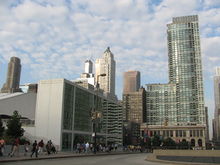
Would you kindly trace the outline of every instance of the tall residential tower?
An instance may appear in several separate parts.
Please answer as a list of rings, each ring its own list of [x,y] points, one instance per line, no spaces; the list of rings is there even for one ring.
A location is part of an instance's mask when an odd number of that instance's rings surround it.
[[[174,17],[173,22],[167,25],[168,60],[169,76],[169,84],[147,84],[146,101],[147,122],[146,125],[148,130],[151,126],[151,131],[165,137],[172,137],[175,141],[179,141],[185,140],[190,141],[191,146],[205,146],[207,130],[206,116],[204,104],[203,79],[202,74],[202,68],[200,44],[198,18],[197,14],[192,16]],[[146,129],[144,125],[141,130]]]
[[[168,48],[169,70],[169,83],[176,84],[177,96],[177,123],[181,125],[187,125],[204,124],[206,120],[205,119],[205,114],[204,99],[203,88],[202,65],[201,59],[200,40],[199,31],[198,18],[197,14],[192,16],[186,16],[173,18],[173,22],[167,25],[168,29],[167,32]]]

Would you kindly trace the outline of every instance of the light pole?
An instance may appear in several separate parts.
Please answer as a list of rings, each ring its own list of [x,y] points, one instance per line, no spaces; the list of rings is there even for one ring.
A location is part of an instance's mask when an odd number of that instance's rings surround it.
[[[96,97],[95,108],[93,108],[92,115],[93,130],[94,134],[93,132],[94,142],[94,154],[96,154],[97,145],[96,142],[96,123],[97,119],[100,119],[102,115],[101,112],[96,111],[98,110],[98,99],[99,83],[99,78],[100,76],[103,77],[107,75],[104,73],[102,74],[97,75],[96,91]]]

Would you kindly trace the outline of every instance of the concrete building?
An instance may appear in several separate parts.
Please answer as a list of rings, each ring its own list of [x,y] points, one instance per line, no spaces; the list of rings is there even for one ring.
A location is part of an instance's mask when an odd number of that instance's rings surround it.
[[[93,73],[93,64],[91,60],[86,60],[85,63],[85,73]]]
[[[214,94],[215,104],[215,108],[213,124],[214,125],[213,130],[213,141],[218,142],[220,143],[220,67],[217,67],[216,69],[216,73],[214,77]]]
[[[36,102],[37,93],[32,92],[26,93],[16,92],[18,93],[0,93],[0,115],[5,122],[6,123],[8,118],[13,115],[13,113],[15,110],[19,112],[19,113],[22,117],[23,121],[22,120],[23,125],[34,125],[35,116],[35,112]]]
[[[66,151],[70,151],[74,150],[75,145],[79,142],[81,143],[87,141],[92,142],[92,133],[93,135],[91,113],[95,107],[97,111],[101,112],[102,116],[97,124],[96,130],[97,132],[97,142],[105,143],[113,143],[122,144],[122,106],[121,106],[115,102],[109,100],[95,92],[84,88],[70,81],[63,79],[55,79],[53,80],[43,80],[39,82],[38,87],[37,103],[36,106],[35,127],[31,129],[32,128],[26,128],[27,132],[35,137],[35,138],[48,140],[51,139],[56,146],[61,150]]]
[[[166,126],[154,125],[150,125],[142,124],[141,127],[142,136],[144,136],[144,132],[147,132],[147,136],[150,137],[154,137],[152,136],[157,135],[163,138],[164,139],[169,138],[167,137],[171,138],[177,143],[184,141],[188,141],[192,148],[193,147],[202,147],[204,148],[206,144],[206,128],[204,125],[186,126]]]
[[[8,70],[7,75],[6,82],[3,86],[1,90],[2,93],[8,93],[21,92],[20,87],[19,89],[20,80],[21,68],[20,59],[17,57],[12,57],[11,56],[10,61],[8,64]]]
[[[195,15],[191,16],[186,16],[173,18],[173,22],[167,25],[168,56],[169,80],[169,84],[147,84],[147,93],[146,97],[147,103],[147,121],[145,126],[148,126],[148,130],[150,128],[149,126],[155,127],[163,129],[170,127],[175,131],[181,130],[185,128],[189,130],[188,132],[195,129],[195,127],[199,127],[199,131],[203,132],[202,137],[200,139],[202,146],[205,147],[206,136],[205,132],[207,131],[206,120],[206,116],[204,104],[204,97],[202,73],[202,68],[200,44],[199,29],[198,20],[198,16]],[[192,134],[188,139],[189,141],[193,141],[197,138],[198,134]]]
[[[137,92],[139,90],[140,86],[140,72],[138,71],[126,71],[128,72],[124,72],[124,82],[123,89],[123,93],[132,92]]]
[[[140,124],[146,121],[145,119],[146,115],[146,92],[144,88],[140,88],[139,91],[135,92],[128,92],[123,94],[123,105],[124,111],[125,111],[123,115],[124,115],[124,121],[133,122],[139,123]]]
[[[116,64],[115,62],[113,53],[111,52],[109,46],[105,51],[102,58],[96,60],[95,68],[96,68],[95,78],[97,83],[98,81],[100,85],[100,89],[103,89],[107,97],[111,98],[115,100],[116,99],[115,90],[115,72]],[[101,77],[97,76],[102,74],[106,74],[106,76]]]
[[[81,81],[85,82],[85,81],[89,84],[93,86],[95,86],[95,78],[93,72],[93,64],[91,60],[86,60],[85,63],[85,67],[84,74],[83,72],[78,80],[77,78],[77,81]]]

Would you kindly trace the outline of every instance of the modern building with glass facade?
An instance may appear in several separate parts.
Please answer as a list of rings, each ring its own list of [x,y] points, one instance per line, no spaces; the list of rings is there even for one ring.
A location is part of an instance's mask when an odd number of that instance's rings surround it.
[[[97,142],[105,144],[112,143],[122,144],[122,106],[114,102],[107,99],[95,91],[89,90],[78,85],[70,81],[63,79],[56,79],[52,80],[43,80],[39,82],[37,100],[35,120],[35,127],[34,136],[40,139],[42,138],[46,140],[52,140],[55,145],[61,150],[66,151],[72,151],[77,143],[89,142],[93,142],[92,138],[93,130],[91,115],[94,109],[102,114],[100,120],[99,118],[96,124]]]
[[[146,88],[146,122],[150,125],[163,125],[161,126],[167,125],[165,126],[172,125],[177,125],[177,115],[176,108],[177,110],[176,99],[176,85],[174,84],[148,84]]]
[[[205,133],[207,129],[205,109],[204,104],[203,81],[202,74],[202,66],[201,57],[200,42],[199,31],[198,18],[198,15],[189,16],[177,17],[173,18],[173,22],[167,25],[168,57],[169,79],[169,84],[147,84],[146,91],[146,97],[147,125],[152,126],[160,126],[157,128],[168,127],[172,127],[178,130],[178,127],[185,127],[190,130],[192,127],[192,131],[195,127]],[[202,143],[199,143],[205,146],[205,134],[203,134]],[[192,135],[189,140],[191,141],[195,136]],[[154,130],[154,127],[150,128]]]
[[[178,125],[189,125],[204,124],[206,123],[205,116],[204,98],[203,87],[202,66],[201,57],[200,42],[199,29],[198,18],[197,14],[192,16],[188,16],[180,17],[173,18],[173,22],[167,25],[168,28],[167,33],[168,46],[169,74],[169,83],[176,84],[177,104],[177,121]]]

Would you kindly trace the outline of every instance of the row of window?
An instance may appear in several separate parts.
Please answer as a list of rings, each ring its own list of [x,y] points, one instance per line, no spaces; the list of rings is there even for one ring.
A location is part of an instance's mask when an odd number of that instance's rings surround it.
[[[186,136],[195,137],[202,137],[204,136],[203,131],[204,130],[188,130],[190,131],[186,130],[165,130],[161,131],[150,131],[149,134],[150,136],[157,135],[167,137],[188,137]],[[189,133],[189,135],[186,134]]]

